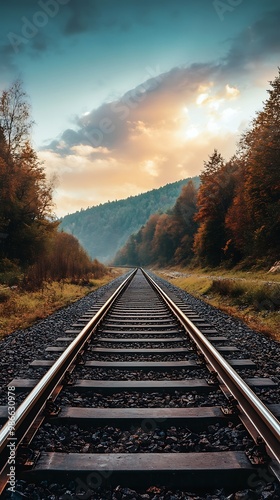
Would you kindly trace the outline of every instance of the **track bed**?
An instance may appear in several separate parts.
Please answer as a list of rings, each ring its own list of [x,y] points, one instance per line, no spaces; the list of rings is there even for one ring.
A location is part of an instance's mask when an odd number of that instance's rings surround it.
[[[37,387],[40,378],[47,375],[66,350],[84,330],[88,337],[51,390],[52,402],[48,404],[48,411],[42,412],[23,439],[26,449],[19,448],[17,469],[18,473],[17,489],[19,498],[44,498],[141,499],[145,500],[195,498],[229,498],[239,490],[253,490],[257,499],[262,475],[266,474],[266,483],[261,485],[268,498],[278,498],[279,484],[272,471],[277,470],[277,458],[264,445],[256,446],[258,432],[246,423],[249,417],[243,414],[243,408],[227,386],[225,380],[195,340],[192,331],[198,331],[235,372],[239,373],[248,388],[264,395],[278,388],[272,378],[256,376],[256,364],[221,332],[168,290],[168,295],[190,324],[182,322],[180,315],[164,300],[162,295],[141,270],[137,270],[97,321],[89,324],[104,305],[105,299],[90,309],[67,330],[44,350],[44,357],[31,361],[29,369],[34,371],[34,377],[10,379],[9,385],[15,388],[18,402]],[[278,404],[267,407],[270,414],[279,417],[280,409]],[[0,417],[4,422],[8,409],[0,406]],[[6,489],[4,498],[13,498]]]

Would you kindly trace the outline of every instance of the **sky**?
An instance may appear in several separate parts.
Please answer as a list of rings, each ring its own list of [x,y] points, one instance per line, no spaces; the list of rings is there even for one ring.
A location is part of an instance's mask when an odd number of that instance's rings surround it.
[[[32,133],[33,145],[44,164],[48,178],[55,176],[54,211],[57,217],[88,207],[138,194],[201,173],[204,163],[216,148],[227,161],[234,154],[239,139],[265,101],[269,84],[276,76],[280,60],[280,4],[278,0],[22,0],[0,1],[0,91],[8,88],[15,79],[20,78],[29,97],[35,123]]]

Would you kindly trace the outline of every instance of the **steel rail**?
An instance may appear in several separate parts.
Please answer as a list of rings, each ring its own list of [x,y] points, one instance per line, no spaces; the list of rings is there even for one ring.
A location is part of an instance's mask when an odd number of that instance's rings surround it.
[[[0,431],[0,477],[6,467],[9,454],[8,444],[16,438],[10,436],[16,436],[17,447],[18,446],[45,405],[47,400],[60,382],[77,355],[88,341],[94,330],[103,318],[122,291],[126,288],[136,273],[137,269],[134,269],[106,302],[81,331],[37,384],[15,412],[12,424],[13,428],[11,430],[11,422],[8,420]]]
[[[246,383],[200,331],[157,284],[143,269],[141,269],[148,282],[153,286],[168,305],[184,327],[203,355],[236,400],[257,433],[262,438],[266,445],[269,456],[278,463],[276,465],[277,469],[273,471],[279,475],[280,454],[280,423]]]

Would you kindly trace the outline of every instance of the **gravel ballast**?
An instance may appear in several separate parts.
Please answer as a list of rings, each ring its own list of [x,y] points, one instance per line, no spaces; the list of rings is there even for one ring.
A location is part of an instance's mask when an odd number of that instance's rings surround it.
[[[182,391],[176,390],[172,393],[167,390],[163,392],[126,391],[116,392],[109,395],[96,393],[94,394],[87,392],[74,392],[66,389],[59,397],[57,401],[59,405],[67,405],[84,407],[115,408],[132,408],[136,407],[143,408],[177,408],[188,407],[211,406],[224,406],[228,403],[221,390],[200,394],[195,391]]]
[[[248,450],[254,445],[242,425],[229,422],[225,425],[218,424],[207,426],[204,431],[195,432],[180,426],[171,426],[166,429],[159,427],[148,433],[137,427],[126,430],[113,426],[94,427],[83,429],[76,425],[68,426],[55,426],[47,423],[37,434],[32,445],[36,450],[93,453],[126,452],[124,453],[180,452],[232,450]],[[38,378],[46,371],[42,368],[29,368],[29,363],[35,359],[57,359],[57,354],[44,352],[47,346],[58,345],[55,341],[101,298],[115,289],[124,280],[122,276],[73,304],[60,310],[26,330],[17,331],[0,342],[1,366],[1,383],[0,405],[7,404],[7,384],[14,378]],[[74,498],[87,498],[95,500],[276,500],[280,498],[279,484],[262,479],[255,481],[254,489],[235,491],[232,484],[227,492],[222,489],[199,495],[191,492],[178,490],[154,485],[145,490],[120,487],[110,488],[103,484],[93,490],[88,489],[83,496],[74,478],[69,483],[62,483],[43,481],[38,485],[29,484],[22,480],[17,481],[17,494],[4,496],[4,500],[9,498],[16,500],[21,498],[59,500]],[[235,319],[153,275],[154,279],[167,290],[174,293],[229,340],[228,345],[237,345],[241,352],[227,355],[226,358],[250,358],[257,364],[256,369],[243,371],[248,376],[269,377],[278,384],[278,388],[257,390],[261,399],[266,403],[279,403],[280,355],[280,344],[253,331],[240,321]],[[195,391],[153,392],[121,391],[108,394],[81,392],[66,388],[57,400],[59,405],[69,405],[78,407],[115,408],[158,408],[162,407],[171,408],[226,405],[226,400],[221,391],[211,391],[204,394]],[[106,372],[102,369],[95,368],[87,369],[84,365],[79,367],[75,378],[117,380],[132,380],[187,379],[193,377],[206,377],[205,368],[193,370],[156,371],[126,370],[116,369]],[[191,348],[187,354],[142,354],[114,355],[114,361],[150,361],[197,360],[197,352]],[[94,353],[91,347],[83,359],[107,361],[113,360],[110,354]],[[119,347],[115,344],[108,339],[107,347]],[[17,395],[17,403],[22,400],[22,395]],[[169,347],[162,343],[159,347]],[[143,346],[139,342],[138,349]]]
[[[254,444],[242,424],[235,425],[230,421],[225,427],[219,423],[208,426],[200,432],[193,431],[185,427],[173,426],[163,429],[159,426],[149,431],[137,426],[124,430],[114,426],[92,427],[84,429],[77,425],[63,426],[57,426],[46,423],[38,432],[32,444],[33,450],[70,453],[174,453],[221,451],[232,451],[245,450],[252,448]]]
[[[100,299],[104,298],[106,294],[111,294],[121,283],[124,279],[124,275],[103,286],[72,304],[57,311],[43,320],[24,330],[18,330],[14,332],[0,341],[1,370],[0,381],[0,405],[7,405],[7,384],[14,378],[34,378],[35,373],[33,369],[29,368],[29,363],[36,359],[57,359],[59,355],[54,355],[45,353],[45,349],[50,345],[55,345],[55,340],[59,337],[68,329]]]

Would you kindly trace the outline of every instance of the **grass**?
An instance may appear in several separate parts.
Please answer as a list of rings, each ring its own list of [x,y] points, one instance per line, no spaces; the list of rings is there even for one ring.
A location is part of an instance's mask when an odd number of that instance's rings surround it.
[[[258,271],[249,272],[219,269],[212,270],[206,269],[189,269],[174,268],[156,271],[161,276],[180,288],[209,303],[233,316],[237,317],[256,330],[265,334],[280,342],[280,275],[269,274]],[[17,329],[26,328],[57,310],[75,301],[101,286],[109,282],[126,271],[120,268],[114,268],[111,273],[98,280],[91,280],[90,287],[65,283],[57,283],[45,284],[42,290],[35,292],[24,292],[19,289],[0,285],[0,339]]]
[[[263,271],[251,271],[249,272],[239,271],[235,273],[234,270],[216,269],[215,271],[207,269],[171,269],[157,271],[161,276],[180,288],[186,291],[225,312],[244,321],[247,325],[256,330],[267,335],[275,340],[280,341],[280,276],[278,275],[264,273]]]
[[[23,329],[29,327],[39,320],[43,319],[57,310],[70,304],[83,297],[89,293],[104,285],[123,273],[124,269],[114,269],[100,279],[90,280],[90,285],[84,286],[67,283],[62,283],[54,282],[45,284],[41,290],[34,292],[28,292],[17,289],[13,289],[0,285],[0,339],[17,329]]]

